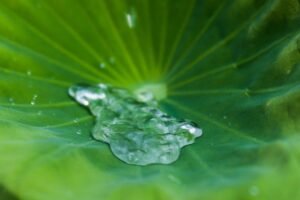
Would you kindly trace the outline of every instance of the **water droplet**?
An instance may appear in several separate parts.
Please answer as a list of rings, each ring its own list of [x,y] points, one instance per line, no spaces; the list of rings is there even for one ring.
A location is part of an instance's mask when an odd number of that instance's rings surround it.
[[[137,16],[136,10],[134,8],[130,8],[129,10],[125,15],[126,20],[128,27],[132,29],[133,28],[136,26]]]
[[[35,105],[36,103],[36,99],[37,101],[38,95],[36,94],[34,94],[30,103],[31,105]]]
[[[7,100],[9,101],[11,105],[15,105],[15,101],[14,98],[11,97]]]
[[[28,75],[26,76],[31,76],[32,74],[33,73],[29,70],[27,70],[26,74]]]
[[[171,174],[170,173],[167,177],[172,181],[176,183],[176,184],[180,184],[181,182],[178,178]]]
[[[249,190],[249,194],[252,196],[257,196],[259,193],[260,192],[258,187],[255,185],[254,185],[250,187]]]
[[[98,66],[100,69],[105,69],[116,64],[116,60],[115,57],[111,56],[111,57],[106,58],[99,63]]]
[[[250,95],[250,91],[247,87],[247,90],[246,88],[244,92],[245,96],[249,97]]]
[[[129,164],[144,165],[155,163],[168,164],[177,160],[179,156],[181,147],[194,143],[196,138],[202,136],[202,131],[195,123],[185,120],[179,120],[161,111],[157,106],[157,102],[153,97],[154,95],[143,94],[141,99],[135,97],[135,95],[124,89],[118,88],[103,84],[99,84],[95,86],[74,86],[69,89],[69,94],[81,104],[89,107],[90,111],[96,118],[96,122],[92,132],[93,138],[109,144],[112,151],[118,158]]]
[[[81,132],[83,131],[80,130],[76,131],[77,136],[78,135],[81,135],[83,133]]]
[[[43,114],[43,111],[38,111],[37,115],[40,116]]]
[[[227,119],[227,116],[225,115],[224,114],[223,119]]]
[[[77,101],[83,105],[88,106],[91,101],[99,100],[104,99],[106,98],[106,94],[103,92],[101,92],[102,88],[100,87],[99,86],[91,89],[79,86],[74,86],[69,89],[69,92],[70,96],[74,97]]]
[[[149,92],[144,92],[146,91],[139,93],[136,95],[138,100],[142,102],[150,102],[154,100],[154,96],[153,93]]]
[[[155,103],[155,99],[157,100],[161,100],[167,97],[167,86],[163,83],[147,83],[149,84],[144,84],[136,88],[135,87],[134,93],[136,97],[139,101],[150,103]]]
[[[99,67],[102,69],[106,68],[106,63],[103,62],[99,64]]]
[[[110,57],[109,59],[109,63],[112,65],[114,65],[116,61],[115,57]]]

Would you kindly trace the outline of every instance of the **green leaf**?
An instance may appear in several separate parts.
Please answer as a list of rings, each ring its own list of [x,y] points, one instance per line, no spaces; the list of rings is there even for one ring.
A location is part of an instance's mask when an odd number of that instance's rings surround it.
[[[23,0],[1,0],[0,9],[0,182],[3,199],[51,200],[56,199],[146,199],[186,199],[300,199],[299,185],[300,180],[300,0],[241,0],[237,1],[221,0],[122,0],[92,0],[88,1],[72,0],[51,1]],[[132,89],[145,84],[167,84],[167,97],[161,101],[161,108],[174,116],[195,120],[203,129],[204,135],[193,144],[183,149],[179,160],[170,165],[132,166],[124,163],[113,156],[107,145],[91,139],[90,133],[94,117],[68,97],[67,88],[76,83],[96,84],[100,82],[108,83]],[[127,15],[131,15],[133,21],[129,24]]]

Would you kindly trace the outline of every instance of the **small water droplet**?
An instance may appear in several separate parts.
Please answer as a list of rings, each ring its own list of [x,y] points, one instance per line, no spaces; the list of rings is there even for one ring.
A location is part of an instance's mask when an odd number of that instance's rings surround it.
[[[260,192],[258,187],[255,185],[254,185],[250,187],[249,190],[249,194],[252,196],[257,196],[259,193]]]
[[[225,115],[224,114],[223,119],[227,119],[227,116]]]
[[[77,101],[83,105],[88,106],[91,101],[100,100],[100,99],[104,99],[106,98],[106,94],[103,92],[99,92],[101,91],[101,87],[100,86],[96,87],[92,90],[87,89],[84,87],[78,86],[74,86],[70,88],[69,91],[70,96],[74,97]]]
[[[149,92],[144,92],[146,91],[142,92],[141,92],[136,95],[138,100],[142,102],[150,102],[154,100],[154,97],[153,93]]]
[[[157,103],[155,99],[151,98],[147,95],[142,96],[142,101],[137,98],[127,90],[113,87],[109,85],[101,84],[93,86],[74,86],[69,89],[69,94],[81,104],[89,107],[90,111],[96,118],[96,122],[92,131],[92,135],[94,139],[104,142],[109,143],[111,149],[115,156],[129,164],[142,165],[146,165],[154,163],[168,164],[177,160],[179,156],[181,147],[194,143],[196,138],[202,136],[202,131],[195,123],[185,120],[179,120],[163,112],[157,107]]]
[[[291,73],[292,69],[290,68],[286,70],[286,74],[289,75]]]
[[[34,94],[30,103],[31,105],[35,105],[36,103],[36,99],[37,101],[38,95],[36,94]]]
[[[126,20],[128,27],[132,29],[136,26],[137,18],[137,14],[135,9],[134,8],[130,8],[128,12],[125,15]]]
[[[40,116],[43,114],[43,111],[38,111],[37,115]]]
[[[170,173],[167,177],[172,181],[176,183],[177,184],[181,184],[181,182],[178,178],[171,174]]]
[[[106,68],[106,63],[103,62],[99,64],[99,68],[103,69]]]
[[[99,68],[101,69],[105,69],[116,64],[116,60],[115,57],[111,56],[112,57],[109,57],[101,61],[98,65]]]
[[[73,120],[74,123],[78,123],[79,121],[77,118]]]
[[[246,88],[244,92],[245,96],[250,97],[250,91],[247,87],[247,90]]]
[[[15,101],[14,98],[11,97],[7,100],[9,101],[11,105],[15,105]]]
[[[81,135],[83,133],[81,132],[83,131],[80,130],[76,131],[77,136],[78,135]]]
[[[29,70],[27,70],[26,74],[28,75],[26,76],[31,76],[32,74],[33,73]]]
[[[115,57],[110,57],[109,59],[109,63],[112,65],[113,65],[117,62],[116,61]]]

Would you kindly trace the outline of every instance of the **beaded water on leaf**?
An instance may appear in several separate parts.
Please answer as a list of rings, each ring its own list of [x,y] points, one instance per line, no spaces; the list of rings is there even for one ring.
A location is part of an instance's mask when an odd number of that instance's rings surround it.
[[[187,120],[179,120],[166,114],[157,107],[157,103],[154,98],[150,98],[152,94],[143,94],[137,97],[127,90],[113,87],[109,85],[100,84],[95,86],[81,86],[77,85],[70,88],[69,93],[76,101],[83,105],[88,107],[96,119],[95,125],[92,131],[92,135],[94,139],[104,142],[109,144],[114,155],[123,161],[129,164],[142,165],[155,164],[153,163],[168,164],[177,160],[179,156],[181,147],[194,143],[195,138],[202,136],[202,130],[194,123]]]

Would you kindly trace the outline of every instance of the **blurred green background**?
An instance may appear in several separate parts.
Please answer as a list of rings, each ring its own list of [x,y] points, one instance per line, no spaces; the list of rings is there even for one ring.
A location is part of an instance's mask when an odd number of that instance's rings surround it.
[[[261,199],[300,199],[300,0],[294,0],[76,0],[1,0],[0,7],[0,200],[32,200],[75,199],[90,200],[97,199],[160,200],[236,199],[240,200]],[[200,125],[204,133],[195,143],[183,149],[179,160],[170,165],[132,166],[124,163],[113,156],[106,144],[92,140],[90,136],[93,119],[91,115],[68,97],[67,89],[75,83],[95,84],[101,82],[132,89],[158,85],[158,94],[166,87],[166,97],[160,100],[160,108],[176,117],[192,119]]]

